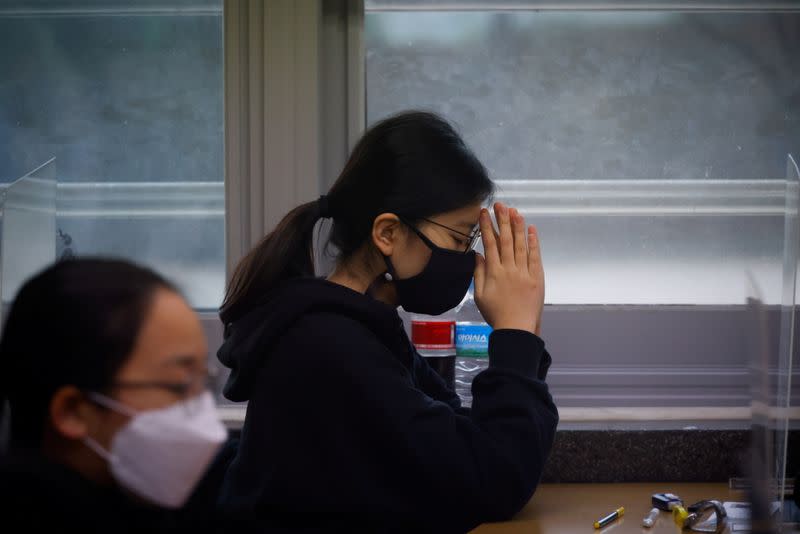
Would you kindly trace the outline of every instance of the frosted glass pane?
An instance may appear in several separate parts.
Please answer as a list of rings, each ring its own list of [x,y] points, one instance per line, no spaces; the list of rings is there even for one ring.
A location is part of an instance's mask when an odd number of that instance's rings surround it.
[[[800,14],[632,12],[555,13],[551,12],[414,12],[368,12],[366,24],[368,114],[370,121],[406,107],[425,107],[440,111],[459,124],[467,138],[498,179],[679,179],[783,179],[785,156],[800,133],[800,122],[792,105],[800,92],[800,79],[784,66],[800,53]]]
[[[785,67],[800,53],[800,13],[693,13],[656,11],[534,12],[515,2],[515,11],[421,11],[411,4],[377,0],[366,7],[367,116],[369,122],[406,108],[429,108],[454,121],[499,184],[498,198],[519,207],[539,227],[548,277],[548,303],[567,304],[742,304],[747,297],[745,271],[757,272],[766,304],[781,304],[784,235],[785,159],[800,139],[800,79]]]
[[[127,12],[148,4],[136,1],[98,2],[105,10],[83,14],[88,2],[71,0],[18,3],[31,8],[24,17],[0,4],[0,131],[0,182],[13,180],[54,155],[58,158],[59,182],[174,181],[221,181],[222,172],[222,43],[221,0],[214,1],[221,11],[216,14],[168,14],[145,10],[138,15]],[[171,0],[158,7],[178,9],[189,1]],[[39,11],[32,8],[50,4],[50,8]]]

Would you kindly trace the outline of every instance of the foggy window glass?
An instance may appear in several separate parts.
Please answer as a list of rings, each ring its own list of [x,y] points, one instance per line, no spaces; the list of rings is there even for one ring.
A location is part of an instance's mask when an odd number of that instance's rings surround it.
[[[761,282],[767,302],[780,302],[787,154],[800,151],[800,81],[795,64],[800,51],[800,13],[669,12],[661,11],[537,11],[521,9],[526,2],[513,2],[515,10],[491,9],[493,2],[472,2],[468,11],[415,10],[414,2],[366,1],[367,118],[369,123],[406,108],[432,109],[454,122],[499,185],[498,198],[518,207],[539,227],[548,279],[547,302],[569,304],[744,304],[748,269]]]
[[[0,1],[0,182],[6,184],[55,156],[58,170],[57,248],[59,256],[100,254],[125,257],[155,268],[178,284],[196,308],[216,308],[220,303],[224,281],[224,237],[222,71],[222,0],[119,1],[43,0],[20,2]]]

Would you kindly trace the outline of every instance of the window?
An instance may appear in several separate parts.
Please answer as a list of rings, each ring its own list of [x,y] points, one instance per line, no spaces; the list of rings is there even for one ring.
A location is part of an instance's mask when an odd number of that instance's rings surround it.
[[[421,107],[436,110],[456,123],[499,185],[499,198],[514,204],[539,226],[548,278],[549,304],[646,304],[739,305],[745,303],[748,269],[761,282],[767,303],[780,303],[786,157],[800,149],[800,79],[791,67],[800,51],[800,13],[637,11],[534,11],[538,2],[441,2],[427,3],[369,0],[366,4],[367,117],[369,123],[401,109]],[[569,8],[572,2],[548,3]]]
[[[539,228],[547,276],[545,327],[548,346],[556,356],[548,381],[566,422],[579,421],[608,429],[619,414],[604,407],[625,407],[623,418],[659,428],[703,419],[725,426],[749,424],[750,391],[753,331],[745,302],[756,293],[765,303],[763,341],[773,355],[782,347],[780,303],[784,302],[787,212],[787,154],[800,151],[800,79],[792,66],[800,50],[800,13],[755,2],[704,2],[701,10],[691,2],[594,2],[366,0],[365,4],[366,104],[368,124],[405,108],[436,110],[455,123],[499,185],[498,199],[515,205]],[[715,407],[702,416],[697,407]]]
[[[55,156],[57,168],[57,251],[59,256],[100,254],[125,257],[152,267],[174,280],[197,309],[213,309],[219,306],[223,290],[225,266],[224,223],[223,149],[222,0],[192,0],[106,2],[95,0],[49,0],[33,2],[4,2],[0,7],[0,62],[0,183],[9,183]]]
[[[755,1],[705,2],[695,11],[691,2],[613,2],[614,11],[601,2],[370,0],[337,2],[225,3],[225,60],[223,56],[223,0],[6,0],[0,8],[0,187],[56,157],[56,230],[57,255],[113,254],[148,264],[179,283],[197,310],[216,310],[223,293],[226,259],[231,265],[290,208],[323,192],[340,168],[366,117],[367,124],[407,107],[434,109],[454,121],[498,182],[500,199],[516,205],[539,227],[548,274],[546,341],[557,357],[548,379],[560,407],[656,407],[693,421],[696,407],[744,407],[750,402],[750,354],[745,337],[752,323],[744,301],[754,294],[747,273],[755,278],[769,317],[765,343],[778,349],[786,284],[787,153],[800,151],[800,78],[793,72],[800,47],[800,10],[778,11]],[[213,312],[204,315],[212,356],[221,340],[221,326]],[[223,115],[223,60],[226,67],[226,119]],[[223,123],[227,119],[228,142],[223,157]],[[228,199],[222,180],[228,165]]]

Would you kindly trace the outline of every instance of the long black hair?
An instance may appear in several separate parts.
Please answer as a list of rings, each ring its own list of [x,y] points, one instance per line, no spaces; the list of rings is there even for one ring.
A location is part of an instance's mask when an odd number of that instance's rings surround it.
[[[0,412],[5,398],[11,407],[11,445],[35,449],[40,445],[48,415],[49,404],[53,394],[62,386],[71,385],[83,390],[105,392],[131,354],[154,293],[160,288],[176,291],[172,285],[153,271],[121,260],[91,259],[68,259],[55,264],[27,281],[21,288],[12,305],[5,323],[0,344]]]
[[[482,202],[493,193],[494,187],[485,168],[450,124],[442,118],[430,112],[407,111],[380,121],[367,130],[355,147],[339,177],[326,196],[325,207],[318,200],[301,205],[289,212],[269,234],[240,261],[227,288],[220,314],[223,323],[228,324],[242,316],[259,303],[272,288],[287,278],[314,275],[313,236],[315,226],[322,215],[333,218],[329,241],[338,250],[338,260],[347,259],[364,244],[370,235],[374,220],[381,213],[392,212],[413,222],[423,218],[461,208],[476,202]]]

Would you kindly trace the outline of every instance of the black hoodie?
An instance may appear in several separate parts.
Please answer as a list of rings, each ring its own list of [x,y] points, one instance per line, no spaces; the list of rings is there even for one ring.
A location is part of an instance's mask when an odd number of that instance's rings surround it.
[[[199,534],[217,531],[212,503],[198,501],[180,510],[169,510],[141,502],[114,486],[102,486],[87,479],[72,469],[48,459],[37,453],[29,451],[25,453],[14,452],[0,458],[0,531],[9,533],[22,532],[42,533],[63,532],[132,534],[149,533],[184,533]]]
[[[551,361],[542,340],[528,331],[496,330],[489,339],[490,366],[473,380],[473,408],[462,408],[458,397],[413,349],[396,310],[368,296],[324,280],[307,278],[288,280],[271,293],[267,301],[228,328],[228,336],[217,357],[232,370],[224,395],[234,401],[249,401],[239,450],[226,475],[220,498],[221,505],[235,517],[267,519],[273,525],[331,530],[464,532],[483,522],[506,520],[520,510],[534,493],[554,438],[558,414],[544,380]]]

